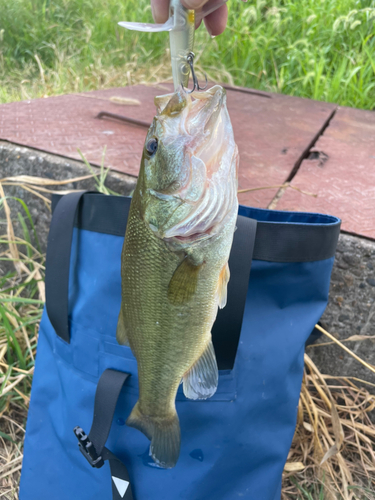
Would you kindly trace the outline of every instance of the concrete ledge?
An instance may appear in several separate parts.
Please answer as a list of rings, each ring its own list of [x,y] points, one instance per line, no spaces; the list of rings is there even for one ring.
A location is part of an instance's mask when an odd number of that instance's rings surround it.
[[[4,141],[0,141],[0,179],[7,177],[23,175],[35,176],[60,181],[85,176],[91,174],[86,166],[81,162],[54,155],[9,143]],[[3,186],[7,196],[23,199],[28,207],[35,225],[39,240],[43,251],[45,252],[51,215],[44,201],[28,191],[18,186]],[[136,182],[136,177],[110,171],[107,176],[105,185],[113,191],[122,195],[129,195],[134,189]],[[78,182],[74,182],[58,186],[46,186],[52,190],[61,191],[74,189],[79,190],[96,190],[95,182],[92,178]],[[23,233],[21,226],[17,219],[17,212],[23,212],[22,208],[17,201],[10,199],[8,201],[11,208],[16,235],[22,237]],[[0,233],[5,234],[5,226],[4,213],[0,213]],[[99,175],[100,169],[93,167],[94,172]],[[40,193],[50,199],[50,194]]]
[[[329,303],[321,320],[326,324],[328,331],[341,340],[356,335],[368,337],[375,336],[375,242],[358,237],[341,234],[338,245],[335,264],[333,269]],[[0,178],[21,175],[28,175],[60,180],[83,176],[89,173],[83,163],[5,142],[0,142]],[[323,373],[344,376],[354,376],[375,383],[375,375],[347,354],[337,344],[320,347],[314,345],[306,350]],[[6,195],[23,199],[27,205],[33,218],[43,251],[45,251],[51,215],[43,200],[17,186],[6,186]],[[123,195],[129,195],[135,187],[136,179],[132,176],[111,172],[107,176],[106,185],[112,190]],[[371,364],[375,365],[375,338],[345,343],[355,353]],[[95,190],[95,181],[89,180],[53,187],[54,190],[83,189]],[[9,200],[12,211],[14,225],[17,236],[23,237],[22,228],[16,217],[22,209],[17,201]],[[5,225],[4,214],[0,212],[0,233],[5,234]],[[1,262],[0,275],[10,269]],[[316,344],[330,342],[323,336]],[[94,168],[95,173],[99,173],[99,169]]]
[[[375,242],[341,233],[339,240],[331,281],[329,302],[322,319],[330,333],[340,340],[346,339],[355,335],[366,337],[375,337]],[[344,376],[354,376],[375,383],[375,375],[335,344],[320,347],[313,344],[306,350],[322,372],[326,374]],[[375,365],[375,338],[370,339],[345,342],[346,346],[370,364]],[[323,335],[315,344],[330,342],[328,338]]]

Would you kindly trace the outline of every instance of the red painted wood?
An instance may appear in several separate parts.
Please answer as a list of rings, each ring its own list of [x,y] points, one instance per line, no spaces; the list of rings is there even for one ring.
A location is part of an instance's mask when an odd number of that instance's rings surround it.
[[[346,108],[339,108],[326,131],[319,139],[314,148],[315,154],[310,155],[310,159],[304,160],[297,174],[292,182],[292,186],[314,193],[317,197],[310,196],[291,189],[287,190],[277,205],[277,209],[285,210],[312,211],[336,215],[342,219],[342,229],[352,233],[375,239],[375,114],[370,111],[365,111]]]
[[[153,97],[171,91],[171,84],[153,86],[137,86],[99,91],[78,95],[67,95],[0,105],[0,139],[39,149],[79,160],[78,147],[92,164],[100,165],[103,149],[107,147],[105,164],[115,170],[137,176],[146,129],[113,121],[95,119],[99,111],[107,111],[142,120],[151,121],[155,112]],[[252,94],[241,89],[228,91],[228,107],[240,153],[239,189],[254,188],[278,185],[283,183],[321,129],[333,110],[335,105],[274,94]],[[238,195],[241,203],[266,208],[277,193],[277,187]],[[140,106],[121,106],[108,101],[111,96],[136,98],[141,102]]]

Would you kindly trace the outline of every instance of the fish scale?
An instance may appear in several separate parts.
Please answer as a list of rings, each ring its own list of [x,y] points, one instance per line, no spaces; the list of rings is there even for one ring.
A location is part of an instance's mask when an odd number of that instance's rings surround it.
[[[154,236],[151,230],[146,227],[141,218],[132,216],[129,221],[124,249],[126,256],[123,260],[126,267],[123,271],[123,301],[128,304],[128,321],[136,325],[137,330],[142,330],[142,335],[129,336],[129,343],[137,359],[140,358],[139,374],[141,391],[152,391],[146,396],[151,403],[145,405],[153,407],[155,398],[159,403],[158,411],[163,408],[162,391],[165,387],[160,382],[172,363],[175,370],[176,357],[179,353],[182,359],[177,361],[179,377],[173,386],[168,388],[167,398],[171,400],[171,394],[176,391],[182,377],[202,352],[204,346],[210,338],[209,312],[215,305],[215,291],[217,282],[208,268],[203,275],[194,300],[180,307],[170,304],[167,298],[168,286],[176,269],[181,262],[181,258],[168,250],[163,241]],[[191,338],[188,351],[184,347],[183,342],[188,334]],[[137,194],[135,191],[131,213],[136,213]],[[158,331],[160,335],[147,335]],[[168,349],[163,349],[163,343],[168,345]],[[171,342],[175,344],[171,350]],[[147,408],[148,412],[153,411]]]

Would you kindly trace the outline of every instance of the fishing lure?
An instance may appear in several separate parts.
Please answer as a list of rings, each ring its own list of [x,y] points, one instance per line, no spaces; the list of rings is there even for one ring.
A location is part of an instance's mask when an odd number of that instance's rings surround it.
[[[181,85],[187,89],[190,73],[193,80],[193,88],[190,92],[197,90],[203,90],[207,87],[200,87],[194,69],[194,39],[195,25],[227,2],[227,0],[209,0],[204,6],[197,10],[186,9],[179,0],[171,0],[169,11],[170,16],[166,23],[162,24],[156,24],[132,22],[118,22],[119,25],[130,30],[146,32],[162,32],[167,31],[170,35],[170,48],[172,71],[174,86],[176,91]]]

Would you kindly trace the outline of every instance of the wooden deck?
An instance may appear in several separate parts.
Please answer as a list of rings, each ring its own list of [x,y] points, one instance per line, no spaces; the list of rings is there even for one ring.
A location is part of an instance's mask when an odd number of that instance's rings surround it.
[[[375,114],[371,112],[338,107],[332,104],[280,95],[235,88],[227,91],[228,105],[241,158],[239,177],[239,190],[253,190],[239,194],[240,203],[259,207],[285,210],[314,211],[336,215],[343,219],[343,229],[347,232],[375,239]],[[108,119],[97,119],[98,112],[105,111],[123,115],[150,123],[155,112],[154,96],[170,92],[173,88],[168,84],[148,86],[137,86],[4,104],[0,106],[0,139],[74,159],[80,159],[78,148],[93,165],[100,165],[103,151],[106,146],[105,164],[114,170],[137,176],[146,128]],[[139,104],[120,105],[110,101],[114,97],[138,99]],[[282,187],[287,182],[290,186]]]

